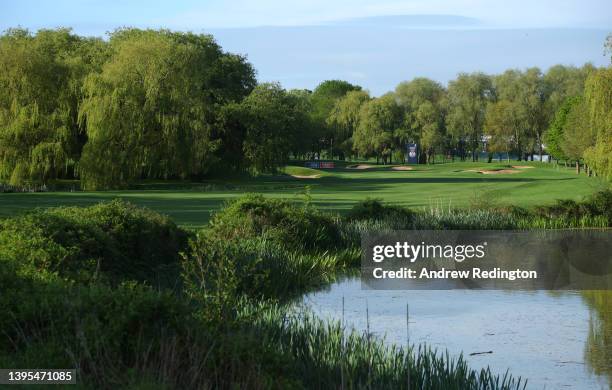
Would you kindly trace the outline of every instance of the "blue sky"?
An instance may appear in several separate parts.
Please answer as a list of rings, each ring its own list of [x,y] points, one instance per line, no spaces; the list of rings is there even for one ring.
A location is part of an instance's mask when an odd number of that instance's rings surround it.
[[[608,0],[453,0],[302,0],[284,1],[276,0],[146,1],[84,0],[80,1],[0,0],[0,29],[19,26],[33,29],[66,26],[73,27],[78,34],[101,36],[119,26],[166,28],[212,33],[226,50],[245,54],[257,69],[260,81],[279,81],[289,88],[314,88],[319,81],[329,78],[339,78],[358,83],[378,95],[393,88],[400,81],[419,76],[430,77],[444,83],[461,71],[497,72],[512,67],[538,66],[544,69],[556,63],[582,65],[585,61],[604,66],[609,62],[602,54],[604,37],[612,30],[612,1]]]

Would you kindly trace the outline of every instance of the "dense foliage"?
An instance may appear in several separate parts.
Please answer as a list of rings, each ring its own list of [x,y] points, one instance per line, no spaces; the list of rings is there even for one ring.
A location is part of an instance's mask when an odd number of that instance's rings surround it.
[[[332,216],[322,213],[312,206],[306,205],[299,207],[286,199],[268,199],[256,194],[250,194],[230,203],[222,210],[215,214],[211,222],[211,229],[209,233],[227,239],[243,239],[264,237],[269,240],[297,249],[310,250],[324,250],[333,248],[338,245],[338,233]]]
[[[179,252],[187,248],[188,233],[179,228],[167,218],[147,209],[140,208],[118,200],[87,208],[69,207],[34,211],[21,216],[0,222],[0,258],[28,265],[34,272],[48,272],[64,279],[79,282],[89,282],[100,281],[114,284],[132,280],[167,286],[175,280],[178,273]]]
[[[81,188],[97,190],[124,187],[139,179],[195,179],[234,172],[264,173],[277,171],[291,159],[374,157],[382,163],[403,162],[407,143],[418,143],[420,163],[435,162],[435,156],[476,160],[486,151],[490,162],[495,154],[528,158],[548,152],[558,159],[588,164],[587,172],[610,177],[611,102],[610,95],[610,68],[552,66],[545,74],[537,68],[509,70],[499,75],[461,73],[445,87],[424,77],[400,83],[394,91],[375,98],[358,86],[339,80],[325,80],[313,90],[286,90],[276,83],[257,84],[253,67],[244,57],[223,51],[211,35],[126,28],[109,33],[108,40],[78,37],[68,29],[41,30],[34,34],[22,29],[10,29],[0,36],[0,181],[15,186],[36,185],[63,178],[80,179]],[[565,101],[580,96],[583,102],[568,111]]]
[[[322,223],[325,229],[343,229],[340,219],[313,211],[310,206],[248,196],[229,205],[217,215],[215,222],[191,238],[189,247],[184,246],[185,233],[158,214],[118,201],[86,208],[64,208],[41,211],[3,221],[1,228],[0,277],[3,293],[0,299],[2,340],[0,344],[0,364],[4,367],[76,367],[81,388],[235,388],[374,387],[452,389],[522,389],[525,383],[508,375],[501,378],[486,370],[470,370],[463,358],[454,359],[424,348],[387,347],[379,338],[348,331],[338,323],[325,323],[307,314],[299,317],[282,303],[295,294],[330,282],[338,270],[358,264],[359,253],[340,237],[335,243],[317,239],[314,227]],[[414,217],[409,211],[369,201],[355,209],[348,221],[356,222],[368,218]],[[171,285],[156,284],[151,271],[157,264],[180,270]],[[306,252],[296,249],[304,246],[304,235],[319,245]],[[228,231],[218,227],[221,220],[231,226]],[[249,228],[236,232],[237,224],[244,224]],[[33,231],[29,238],[23,231]],[[279,231],[269,236],[266,231]]]

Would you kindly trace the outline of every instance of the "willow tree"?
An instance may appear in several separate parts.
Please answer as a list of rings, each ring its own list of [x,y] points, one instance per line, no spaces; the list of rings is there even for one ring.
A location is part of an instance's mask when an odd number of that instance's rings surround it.
[[[416,78],[408,82],[402,82],[395,88],[395,97],[399,106],[402,110],[403,124],[395,135],[399,143],[416,142],[420,143],[421,150],[426,151],[421,155],[429,161],[437,148],[443,144],[444,138],[444,115],[446,94],[444,89],[438,82],[425,78]]]
[[[564,155],[569,159],[575,161],[577,174],[580,172],[580,163],[583,159],[585,152],[594,146],[596,141],[596,133],[588,120],[588,107],[584,98],[578,97],[573,103],[568,111],[563,129],[563,140],[561,146]]]
[[[519,80],[520,88],[518,98],[518,102],[523,113],[527,133],[531,148],[531,155],[537,151],[542,161],[544,132],[547,128],[548,120],[545,104],[547,97],[544,83],[541,71],[537,68],[528,68],[521,76]]]
[[[315,88],[310,97],[311,103],[311,118],[313,125],[311,136],[311,140],[313,144],[313,151],[320,152],[322,148],[330,147],[330,155],[334,155],[334,142],[339,143],[336,137],[335,129],[326,122],[337,101],[344,97],[348,92],[361,90],[361,87],[342,80],[327,80],[322,82]]]
[[[289,93],[276,83],[264,83],[256,87],[249,96],[244,99],[240,105],[240,120],[244,129],[243,153],[248,168],[253,172],[273,172],[287,163],[291,152],[299,148],[299,144],[303,142],[304,137],[303,130],[309,126],[308,112],[300,95],[295,93]]]
[[[434,162],[435,158],[435,154],[438,149],[443,146],[444,142],[443,122],[444,120],[442,113],[439,107],[430,102],[425,102],[419,106],[415,116],[416,122],[420,127],[421,131],[420,139],[421,147],[426,157],[426,161],[428,164]]]
[[[585,81],[587,77],[596,68],[591,64],[588,63],[581,67],[558,65],[550,67],[543,76],[543,80],[546,98],[545,105],[547,119],[550,123],[556,114],[564,104],[566,99],[583,94]]]
[[[461,73],[456,80],[450,81],[448,89],[448,113],[446,117],[446,126],[451,136],[460,143],[461,154],[463,159],[463,144],[467,143],[471,151],[473,161],[476,161],[478,148],[483,134],[483,126],[485,121],[486,109],[488,102],[492,100],[493,90],[490,77],[482,73],[477,73],[469,74]]]
[[[598,174],[608,178],[612,178],[612,67],[607,67],[599,70],[591,74],[586,81],[585,92],[585,97],[587,109],[587,114],[586,119],[595,134],[595,143],[591,148],[587,149],[584,156],[586,161],[593,169]],[[612,50],[612,38],[609,43]]]
[[[488,143],[489,161],[491,161],[493,153],[501,153],[506,152],[508,160],[511,151],[517,149],[517,131],[520,131],[521,125],[521,120],[516,109],[515,103],[504,99],[489,104],[486,114],[486,127],[489,138]]]
[[[253,71],[243,58],[225,55],[211,36],[165,31],[127,29],[115,31],[110,37],[111,55],[99,73],[91,74],[85,81],[85,98],[80,111],[80,122],[86,125],[88,141],[84,149],[80,166],[83,187],[91,189],[120,187],[137,178],[184,178],[206,174],[217,159],[215,152],[223,142],[212,134],[217,105],[231,101],[248,92],[253,80]]]
[[[350,91],[342,98],[338,100],[329,114],[326,121],[329,126],[334,129],[334,137],[337,141],[337,147],[343,154],[351,153],[353,144],[353,136],[359,125],[360,115],[360,111],[363,105],[367,103],[370,99],[369,94],[365,91]]]
[[[359,123],[353,137],[353,146],[356,151],[363,156],[376,156],[377,160],[382,159],[384,164],[388,161],[394,149],[394,133],[401,124],[401,111],[396,102],[395,97],[391,94],[387,94],[378,98],[370,100],[362,105],[360,112]]]
[[[8,180],[11,184],[19,185],[29,182],[43,182],[58,177],[71,177],[84,140],[77,121],[77,109],[81,96],[81,86],[84,76],[100,63],[105,44],[100,40],[79,38],[68,29],[40,30],[34,35],[23,29],[11,29],[0,37],[0,180]]]

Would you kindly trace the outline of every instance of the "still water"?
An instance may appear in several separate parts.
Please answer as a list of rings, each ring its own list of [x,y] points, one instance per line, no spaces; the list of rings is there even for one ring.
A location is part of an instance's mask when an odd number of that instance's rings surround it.
[[[369,311],[369,331],[383,338],[389,343],[406,345],[406,305],[409,309],[409,342],[416,345],[424,343],[441,351],[448,350],[451,355],[457,356],[462,353],[472,368],[490,367],[492,371],[503,375],[508,368],[511,374],[529,379],[527,389],[612,389],[612,292],[549,292],[449,290],[440,291],[428,290],[397,291],[362,290],[360,279],[352,277],[339,281],[325,290],[305,295],[302,303],[323,319],[342,320],[342,300],[344,296],[344,319],[346,327],[366,331],[366,306]],[[470,353],[493,352],[469,356]]]

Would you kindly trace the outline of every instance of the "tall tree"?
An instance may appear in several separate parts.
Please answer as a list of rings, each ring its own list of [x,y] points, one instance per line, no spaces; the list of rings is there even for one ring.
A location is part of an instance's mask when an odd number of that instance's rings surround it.
[[[523,154],[526,149],[532,153],[537,150],[542,157],[543,151],[543,136],[548,123],[548,117],[546,109],[546,93],[545,84],[539,68],[530,68],[523,72],[516,70],[509,70],[498,76],[494,77],[495,96],[497,100],[509,103],[505,108],[504,112],[513,117],[512,122],[515,126],[514,131],[515,147],[520,160]]]
[[[519,102],[524,115],[526,128],[529,136],[531,148],[531,156],[536,150],[539,154],[541,162],[543,151],[543,140],[544,132],[547,126],[547,115],[545,107],[546,98],[544,85],[541,72],[538,68],[528,68],[520,79],[520,98]]]
[[[379,98],[373,99],[364,104],[360,111],[360,117],[358,126],[353,138],[353,145],[356,151],[363,156],[376,156],[377,160],[382,159],[383,163],[388,163],[394,148],[393,136],[395,131],[401,124],[401,111],[392,94],[386,94]]]
[[[574,96],[566,99],[564,103],[555,114],[555,116],[548,129],[544,140],[545,140],[547,150],[554,158],[567,160],[567,157],[564,152],[563,145],[565,141],[564,130],[567,125],[568,114],[569,114],[573,107],[582,102],[582,97],[578,96]]]
[[[83,152],[80,167],[83,187],[93,189],[123,186],[132,180],[142,177],[155,177],[160,178],[200,176],[206,173],[218,158],[216,153],[222,142],[213,130],[218,106],[241,96],[254,85],[254,71],[241,57],[226,55],[210,36],[187,33],[175,33],[165,30],[122,29],[113,33],[110,40],[111,54],[99,73],[90,74],[85,81],[85,97],[80,112],[81,123],[86,124],[88,140]]]
[[[469,74],[461,73],[456,80],[450,81],[448,91],[448,113],[446,117],[446,125],[449,132],[460,145],[460,150],[463,149],[463,145],[467,144],[471,151],[473,161],[477,160],[477,155],[482,137],[487,103],[493,99],[493,92],[491,78],[483,73],[477,73]]]
[[[486,124],[487,134],[489,138],[488,143],[488,151],[491,159],[493,153],[506,153],[509,160],[509,155],[512,150],[517,148],[517,131],[520,131],[521,125],[521,120],[518,114],[514,103],[507,100],[498,100],[500,101],[490,103],[486,115]]]
[[[312,134],[313,151],[320,153],[323,148],[329,148],[331,154],[333,154],[333,147],[335,132],[333,127],[329,126],[327,120],[337,101],[346,95],[349,91],[359,91],[362,87],[340,80],[327,80],[322,82],[316,87],[311,96],[312,109],[311,114],[313,123]]]
[[[596,69],[592,64],[586,64],[581,67],[558,65],[553,66],[544,74],[543,79],[546,99],[545,106],[547,121],[552,121],[552,119],[567,99],[576,96],[582,95],[584,90],[584,83],[589,73]]]
[[[423,152],[422,157],[429,161],[435,150],[443,144],[444,138],[444,122],[445,90],[438,82],[425,78],[416,78],[409,82],[402,82],[396,87],[395,94],[397,101],[403,112],[403,124],[396,133],[396,138],[398,145],[403,145],[407,142],[418,142]]]
[[[596,137],[596,133],[588,121],[588,108],[584,98],[581,97],[576,99],[568,111],[563,129],[563,141],[561,147],[564,154],[567,158],[576,161],[577,172],[579,172],[579,165],[583,158],[586,151],[595,144]]]
[[[353,136],[359,125],[360,115],[360,111],[363,105],[367,103],[370,99],[369,94],[365,91],[358,90],[356,91],[350,91],[342,98],[337,101],[329,115],[326,122],[330,127],[334,129],[334,137],[337,141],[337,148],[344,154],[351,153],[353,141]]]
[[[593,146],[585,151],[585,159],[599,175],[609,178],[612,177],[612,65],[592,73],[587,80],[585,88],[585,98],[587,109],[586,118],[592,130],[595,134],[595,141]],[[608,45],[612,51],[612,39],[608,37]]]
[[[526,111],[523,106],[523,92],[521,84],[522,72],[512,69],[493,77],[493,84],[495,91],[495,103],[488,104],[487,113],[487,132],[490,137],[489,145],[499,146],[506,145],[506,141],[505,137],[507,132],[511,132],[511,148],[506,151],[516,153],[520,161],[526,146],[528,135],[526,115]],[[494,118],[501,123],[494,123]],[[500,140],[495,140],[499,136],[503,138]]]
[[[71,33],[70,29],[40,30],[35,36],[22,29],[13,29],[0,36],[0,179],[8,180],[12,184],[19,185],[29,182],[43,182],[58,177],[71,177],[85,140],[77,120],[77,109],[81,99],[81,83],[86,74],[96,69],[102,61],[105,44],[101,40],[81,38]]]
[[[309,118],[300,95],[288,93],[276,83],[260,84],[241,104],[243,123],[246,130],[243,146],[244,155],[250,169],[255,172],[274,172],[280,167],[287,163],[291,151],[295,150],[302,141],[302,132],[304,127],[308,125]]]
[[[433,162],[433,157],[435,157],[435,152],[444,144],[443,123],[443,118],[438,107],[431,102],[427,101],[420,105],[416,111],[415,122],[419,127],[420,131],[420,143],[426,157],[426,162],[429,163]]]

